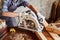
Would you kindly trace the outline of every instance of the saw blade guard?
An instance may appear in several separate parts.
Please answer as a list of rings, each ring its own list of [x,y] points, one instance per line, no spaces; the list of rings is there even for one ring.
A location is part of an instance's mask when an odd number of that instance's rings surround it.
[[[43,28],[42,24],[39,23],[36,16],[32,11],[29,10],[21,13],[20,14],[20,20],[21,20],[19,28],[20,28],[32,31],[39,31],[39,32],[43,30]],[[21,26],[22,25],[24,26]]]

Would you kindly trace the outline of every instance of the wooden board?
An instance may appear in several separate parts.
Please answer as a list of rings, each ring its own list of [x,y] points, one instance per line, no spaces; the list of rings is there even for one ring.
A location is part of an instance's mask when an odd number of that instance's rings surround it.
[[[50,32],[52,29],[49,29],[50,28],[50,26],[48,26],[48,23],[46,21],[43,22],[43,24],[45,27],[44,30],[42,32],[35,32],[36,36],[38,37],[39,40],[60,40],[60,36],[58,34]],[[47,31],[50,30],[50,31]],[[46,28],[48,28],[46,29]],[[1,39],[1,40],[3,40]],[[48,29],[48,30],[47,29]],[[57,31],[56,31],[57,32]]]
[[[60,40],[60,36],[57,34],[49,31],[52,31],[52,29],[50,29],[47,22],[45,20],[43,23],[44,27],[45,25],[45,30],[44,30],[41,32],[35,32],[35,33],[40,40],[42,39],[43,40]],[[58,30],[53,30],[58,33],[59,33],[60,31],[58,32]],[[48,30],[46,30],[47,27]]]

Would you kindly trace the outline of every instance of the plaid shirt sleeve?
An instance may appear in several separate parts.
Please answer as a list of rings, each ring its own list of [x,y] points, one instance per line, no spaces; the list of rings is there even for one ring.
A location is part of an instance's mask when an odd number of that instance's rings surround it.
[[[29,4],[28,0],[21,0],[23,6],[25,7],[29,5]]]
[[[3,12],[9,11],[8,10],[8,4],[9,0],[4,0],[2,11]]]

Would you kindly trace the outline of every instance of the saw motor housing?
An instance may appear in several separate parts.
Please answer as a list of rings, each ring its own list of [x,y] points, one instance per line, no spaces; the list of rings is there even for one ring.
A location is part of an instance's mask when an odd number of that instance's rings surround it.
[[[26,11],[25,11],[21,13],[20,14],[20,24],[19,28],[21,28],[33,31],[42,31],[43,29],[43,27],[39,22],[36,15],[34,14],[36,13],[34,13],[30,10]],[[23,27],[21,25],[22,23]]]

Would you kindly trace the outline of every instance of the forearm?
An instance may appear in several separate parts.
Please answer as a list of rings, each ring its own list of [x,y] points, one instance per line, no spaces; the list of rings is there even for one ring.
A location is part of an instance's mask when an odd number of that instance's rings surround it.
[[[11,17],[17,17],[18,15],[18,13],[12,12],[4,12],[3,11],[2,16]]]
[[[38,13],[37,9],[35,9],[35,7],[33,5],[29,4],[28,7],[29,8],[36,14]]]
[[[45,18],[45,17],[39,13],[37,9],[35,9],[35,7],[30,4],[29,6],[28,4],[28,8],[29,8],[35,13],[37,17],[40,21],[40,24],[42,19],[44,22]]]

